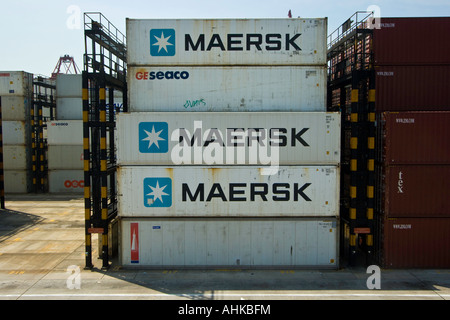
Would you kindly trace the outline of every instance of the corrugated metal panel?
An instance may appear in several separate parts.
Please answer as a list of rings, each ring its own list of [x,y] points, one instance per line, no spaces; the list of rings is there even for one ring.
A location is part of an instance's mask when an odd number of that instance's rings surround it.
[[[66,98],[70,97],[75,98],[82,98],[82,74],[58,74],[56,78],[56,97],[59,98],[63,97]]]
[[[30,126],[24,121],[3,121],[2,123],[3,145],[26,145],[27,141],[31,136],[30,130]]]
[[[55,120],[47,122],[48,145],[83,145],[83,120]]]
[[[448,94],[450,86],[450,79],[448,76],[450,73],[450,64],[443,66],[381,66],[375,67],[376,79],[376,111],[429,111],[450,110],[450,95]]]
[[[4,145],[3,148],[3,165],[5,170],[25,170],[29,168],[30,160],[32,156],[28,154],[29,150],[25,145],[16,145],[18,146],[10,145]]]
[[[231,113],[183,113],[173,112],[143,113],[119,114],[117,118],[117,165],[219,165],[236,164],[271,165],[328,164],[337,165],[340,161],[340,113],[295,112],[291,113],[280,112],[268,113],[235,112]],[[237,142],[240,147],[234,147]]]
[[[47,157],[48,161],[48,166],[49,170],[62,169],[78,169],[83,170],[84,166],[84,158],[83,145],[48,145],[48,153]]]
[[[386,219],[380,216],[379,220],[380,234],[380,247],[379,256],[381,265],[386,268],[450,268],[450,238],[447,233],[450,229],[450,218],[396,218]]]
[[[337,218],[295,219],[167,219],[161,219],[121,220],[121,244],[120,255],[122,265],[129,266],[164,267],[217,267],[222,266],[239,268],[244,267],[307,267],[338,268],[338,242],[337,232]]]
[[[172,217],[208,217],[251,216],[255,217],[280,216],[338,216],[339,182],[339,168],[335,166],[291,166],[275,168],[266,168],[250,166],[210,167],[187,167],[135,166],[133,167],[119,167],[117,174],[119,203],[118,214],[123,217],[153,217],[157,216]]]
[[[450,17],[409,17],[407,18],[381,18],[381,29],[374,29],[373,42],[374,60],[376,65],[414,65],[437,64],[450,64]]]
[[[129,66],[140,65],[285,65],[326,65],[327,18],[307,19],[221,19],[213,20],[209,19],[199,20],[191,19],[165,20],[157,19],[141,20],[127,19],[127,62]]]
[[[379,145],[378,160],[390,165],[395,164],[450,164],[450,112],[410,112],[390,113],[386,112],[378,115],[378,129]]]
[[[84,191],[84,170],[48,170],[49,190],[50,193],[75,193],[82,194]]]
[[[401,165],[399,166],[388,166],[384,167],[383,182],[384,197],[380,199],[382,211],[387,217],[450,217],[449,191],[450,189],[450,165]]]
[[[4,181],[5,193],[9,194],[16,193],[25,193],[30,192],[29,187],[31,184],[29,172],[24,170],[4,170]]]
[[[82,98],[72,97],[65,97],[61,98],[56,98],[56,120],[83,120],[82,113]]]
[[[24,121],[29,119],[32,100],[31,98],[23,96],[10,96],[6,95],[1,97],[2,111],[2,121]]]
[[[216,111],[315,111],[322,112],[326,111],[326,68],[321,66],[295,67],[180,67],[162,67],[128,67],[128,80],[130,111],[134,112],[161,111]]]
[[[29,73],[22,71],[0,71],[0,96],[12,96],[10,95],[19,96],[24,96],[31,97],[33,90],[33,75]]]

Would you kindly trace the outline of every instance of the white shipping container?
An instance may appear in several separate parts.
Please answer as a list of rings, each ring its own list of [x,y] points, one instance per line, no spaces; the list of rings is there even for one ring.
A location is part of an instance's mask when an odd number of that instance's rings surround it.
[[[175,20],[167,19],[127,19],[126,23],[127,43],[127,62],[129,66],[140,65],[272,65],[326,65],[327,18],[300,18],[298,19],[180,19]]]
[[[82,194],[84,191],[84,170],[48,170],[49,192],[52,193],[71,193]]]
[[[117,165],[265,165],[331,164],[336,165],[340,162],[340,114],[324,112],[238,112],[190,113],[168,112],[148,113],[134,112],[118,114],[117,119]]]
[[[28,171],[24,170],[4,170],[4,185],[6,194],[17,193],[26,193],[30,191],[28,186],[31,186],[30,176]]]
[[[47,123],[47,133],[48,145],[83,145],[83,120],[54,120]]]
[[[67,97],[82,98],[82,74],[58,74],[56,78],[56,98]]]
[[[208,112],[231,111],[311,111],[322,112],[326,111],[326,68],[321,66],[288,67],[172,67],[160,66],[162,67],[128,67],[128,86],[129,108],[131,112],[164,111]]]
[[[2,129],[3,145],[26,145],[28,140],[31,138],[30,125],[25,121],[2,121]]]
[[[22,71],[0,71],[0,96],[9,95],[29,97],[32,98],[33,88],[33,74]]]
[[[311,267],[329,268],[334,269],[338,268],[338,227],[336,218],[268,219],[255,218],[251,219],[240,218],[236,219],[179,219],[156,218],[152,219],[121,219],[120,224],[120,257],[122,266],[169,267],[185,268],[206,267],[230,267],[234,268],[251,267],[275,268],[286,267],[294,268]]]
[[[27,154],[28,148],[24,145],[4,145],[3,148],[3,165],[5,170],[26,170],[30,168],[31,155]]]
[[[5,95],[0,97],[1,101],[2,121],[24,121],[30,119],[30,112],[32,103],[32,99],[28,97],[22,96],[13,96]]]
[[[64,97],[56,99],[56,120],[83,120],[83,102],[81,97],[77,98],[78,97]]]
[[[269,169],[255,166],[208,167],[188,166],[177,167],[147,166],[131,166],[129,167],[119,167],[117,172],[118,190],[118,215],[124,217],[251,217],[273,217],[338,216],[339,202],[339,168],[335,166],[288,166]]]
[[[83,145],[49,145],[47,154],[48,164],[48,170],[73,169],[84,170],[84,154]]]

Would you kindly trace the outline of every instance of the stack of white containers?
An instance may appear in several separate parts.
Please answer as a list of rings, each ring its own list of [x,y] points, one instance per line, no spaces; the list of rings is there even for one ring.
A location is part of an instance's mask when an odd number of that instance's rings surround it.
[[[26,193],[31,191],[31,140],[30,111],[32,106],[33,88],[33,75],[23,71],[0,71],[0,92],[2,107],[2,116],[3,148],[5,193]]]
[[[117,148],[120,231],[120,259],[124,266],[169,267],[338,267],[338,245],[337,226],[339,198],[340,115],[326,112],[326,19],[202,20],[133,20],[127,19],[129,114],[119,114],[117,121]]]
[[[75,74],[58,74],[56,78],[56,120],[47,122],[47,135],[48,151],[47,155],[48,163],[48,169],[49,193],[77,193],[82,194],[84,190],[83,153],[83,136],[82,107],[82,76]]]

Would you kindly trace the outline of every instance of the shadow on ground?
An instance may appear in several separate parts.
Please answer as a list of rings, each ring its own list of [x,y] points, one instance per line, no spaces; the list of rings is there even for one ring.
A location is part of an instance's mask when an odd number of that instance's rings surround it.
[[[2,209],[0,212],[0,243],[10,238],[16,234],[27,229],[32,227],[40,223],[43,219],[42,217],[35,215],[27,213],[11,210],[6,209]]]

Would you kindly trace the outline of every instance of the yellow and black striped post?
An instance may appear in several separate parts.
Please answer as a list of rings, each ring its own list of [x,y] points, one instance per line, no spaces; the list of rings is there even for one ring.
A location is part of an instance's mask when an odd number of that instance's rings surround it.
[[[358,156],[359,158],[358,149],[359,143],[358,139],[359,135],[359,84],[357,72],[353,72],[351,95],[351,103],[350,126],[351,130],[350,141],[350,204],[349,212],[350,226],[350,262],[352,265],[356,255],[357,237],[356,233],[353,231],[356,225],[358,205],[358,182],[359,178],[358,171]]]
[[[37,129],[37,142],[38,140],[37,149],[37,160],[38,166],[37,182],[38,190],[44,191],[44,187],[45,163],[44,155],[45,155],[43,132],[43,122],[42,103],[40,94],[39,93],[38,104],[38,108],[37,112],[38,112],[37,120],[38,124]]]
[[[91,225],[91,205],[90,188],[91,184],[90,169],[90,148],[89,135],[90,131],[89,120],[89,98],[88,77],[87,72],[83,71],[82,74],[82,81],[83,127],[83,148],[84,170],[84,192],[85,214],[85,268],[90,270],[93,266],[92,261],[92,245],[91,241],[92,239],[90,231]]]
[[[373,250],[373,230],[374,226],[373,222],[374,216],[374,208],[375,202],[374,198],[375,188],[375,120],[375,75],[372,71],[369,77],[368,106],[368,133],[367,150],[368,148],[367,157],[367,207],[366,216],[370,230],[370,234],[366,234],[366,245],[368,258],[372,260]]]
[[[109,264],[108,260],[108,210],[107,177],[107,159],[106,126],[106,89],[103,80],[99,90],[99,99],[100,121],[100,167],[101,189],[101,218],[103,231],[102,236],[102,256],[103,264],[102,268],[108,268]]]
[[[31,135],[31,156],[32,164],[31,162],[32,170],[32,178],[33,190],[36,194],[38,190],[37,182],[38,180],[37,168],[38,164],[37,163],[37,146],[36,131],[35,110],[35,106],[37,103],[35,100],[34,102],[31,106],[30,113]]]
[[[1,96],[0,99],[0,205],[1,209],[5,209],[5,194],[4,175],[3,154],[3,145],[2,124],[2,105]]]

